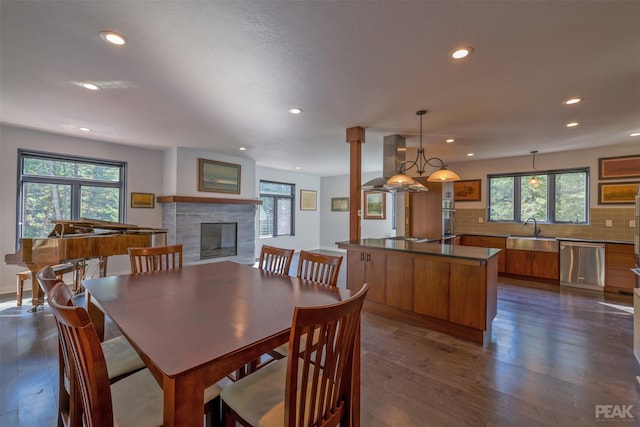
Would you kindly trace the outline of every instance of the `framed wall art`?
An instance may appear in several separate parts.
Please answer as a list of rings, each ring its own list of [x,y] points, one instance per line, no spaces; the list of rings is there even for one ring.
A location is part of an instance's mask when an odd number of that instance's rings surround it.
[[[198,191],[229,193],[240,194],[241,178],[241,165],[216,161],[198,158]]]
[[[386,219],[386,192],[366,191],[364,193],[364,219]]]
[[[604,158],[599,158],[599,179],[619,179],[640,178],[640,155],[630,155],[632,156],[627,156]]]
[[[317,206],[316,191],[308,190],[300,190],[300,210],[316,210]]]
[[[598,184],[598,204],[633,204],[635,201],[635,197],[640,181],[635,182],[602,183]]]
[[[155,204],[155,194],[151,193],[147,193],[131,192],[131,208],[154,208]]]
[[[338,198],[331,198],[331,211],[349,211],[350,207],[349,202],[350,201],[349,197],[342,197]]]
[[[477,179],[475,180],[470,180],[454,181],[454,201],[481,201],[481,179]]]

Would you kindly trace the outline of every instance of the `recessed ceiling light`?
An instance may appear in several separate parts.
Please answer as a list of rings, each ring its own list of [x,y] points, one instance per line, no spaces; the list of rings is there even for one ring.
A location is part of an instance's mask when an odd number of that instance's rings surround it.
[[[239,151],[246,151],[246,148],[244,147],[239,147]]]
[[[467,153],[466,156],[468,157],[472,157],[476,154],[472,153]]]
[[[125,37],[122,35],[113,31],[103,31],[100,33],[100,37],[107,42],[114,45],[121,46],[126,45],[127,42]]]
[[[298,114],[302,113],[303,110],[301,108],[297,107],[293,107],[288,109],[288,112],[292,114]]]
[[[569,122],[571,123],[567,123],[565,126],[569,128],[576,127],[580,124],[577,122]]]
[[[461,59],[465,58],[469,56],[474,52],[473,48],[469,47],[465,47],[463,48],[459,48],[455,50],[450,54],[453,59]]]
[[[447,143],[454,143],[455,141],[455,139],[451,138],[449,138],[444,141]]]
[[[302,168],[300,166],[296,166],[295,169],[295,170],[299,170]]]
[[[96,91],[100,89],[101,88],[97,85],[93,83],[89,82],[83,82],[79,85],[84,88],[89,90]]]
[[[631,133],[630,136],[634,137],[636,136],[640,136],[640,132],[633,132],[635,133]]]
[[[84,132],[90,132],[91,130],[90,128],[84,127],[79,127],[79,131],[80,130]]]
[[[564,101],[563,102],[564,105],[572,105],[577,104],[583,101],[583,98],[575,97],[571,97],[573,98],[569,98]]]

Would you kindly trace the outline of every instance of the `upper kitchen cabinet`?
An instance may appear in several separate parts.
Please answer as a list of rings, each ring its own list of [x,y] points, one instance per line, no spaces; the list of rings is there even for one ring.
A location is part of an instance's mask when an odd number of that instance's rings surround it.
[[[416,192],[408,193],[405,197],[405,236],[418,237],[438,238],[443,235],[442,224],[442,183],[438,182],[429,182],[424,178],[416,178],[416,180],[428,188],[429,192]]]

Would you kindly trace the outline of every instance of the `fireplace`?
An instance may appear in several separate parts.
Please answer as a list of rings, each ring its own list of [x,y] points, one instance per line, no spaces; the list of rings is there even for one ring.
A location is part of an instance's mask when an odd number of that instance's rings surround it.
[[[237,222],[224,222],[222,223],[201,223],[200,242],[200,260],[206,259],[233,256],[237,256]]]
[[[255,235],[257,206],[262,203],[257,199],[233,199],[211,198],[188,196],[161,196],[156,200],[163,205],[163,228],[167,229],[167,244],[183,243],[183,260],[186,265],[200,263],[231,261],[251,265],[255,262]],[[236,224],[233,232],[224,232],[224,243],[221,235],[219,244],[220,249],[215,257],[210,258],[202,256],[203,246],[219,246],[214,242],[201,240],[202,224]],[[227,250],[227,233],[235,238],[235,253]]]

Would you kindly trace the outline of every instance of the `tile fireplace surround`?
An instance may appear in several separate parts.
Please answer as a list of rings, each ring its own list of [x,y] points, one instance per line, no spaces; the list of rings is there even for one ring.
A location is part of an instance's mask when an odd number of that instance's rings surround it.
[[[167,238],[168,244],[183,244],[183,260],[184,264],[205,263],[223,261],[233,261],[245,264],[253,264],[255,260],[255,220],[257,212],[257,208],[261,201],[253,199],[238,199],[183,196],[159,196],[156,201],[162,204],[163,214],[163,228],[167,229]],[[231,256],[200,260],[200,237],[201,223],[221,223],[224,222],[237,222],[237,256]]]

